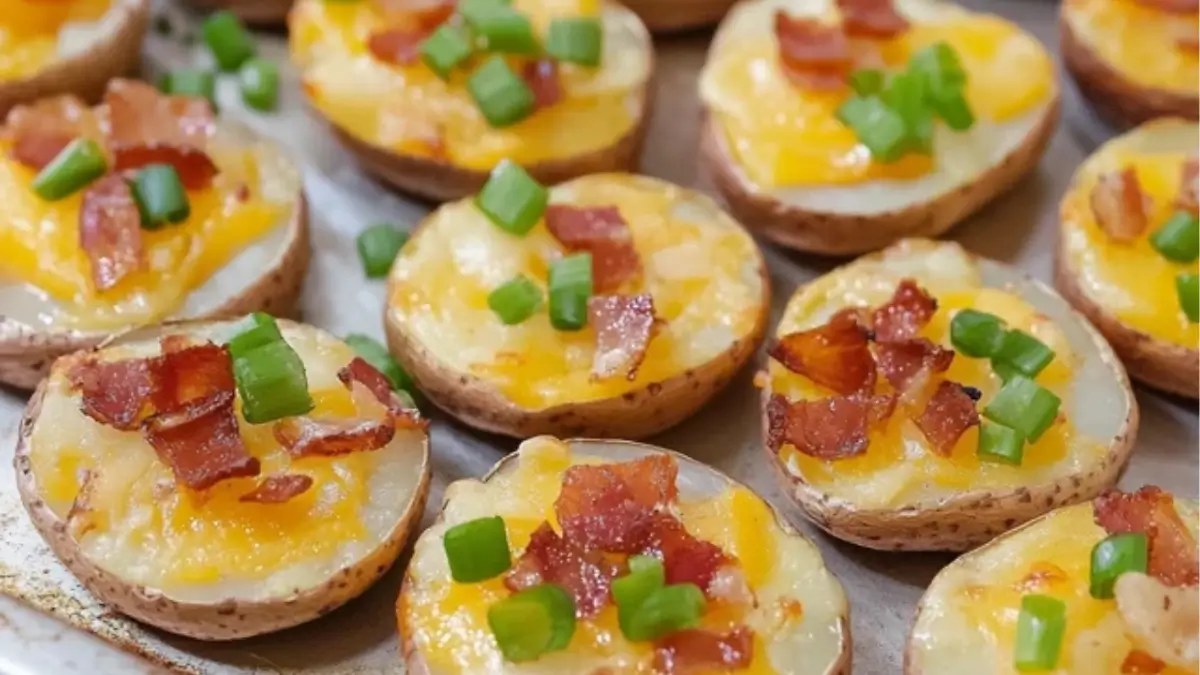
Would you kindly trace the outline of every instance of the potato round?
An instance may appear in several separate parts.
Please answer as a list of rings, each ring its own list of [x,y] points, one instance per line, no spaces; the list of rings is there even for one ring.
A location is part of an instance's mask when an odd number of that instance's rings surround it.
[[[539,496],[513,490],[511,482],[527,461],[555,476],[537,473],[538,485],[559,487],[559,447],[566,445],[566,465],[587,462],[625,462],[656,453],[668,453],[678,464],[680,500],[714,499],[731,489],[749,490],[719,471],[686,456],[651,445],[631,442],[576,439],[561,441],[551,437],[537,437],[524,442],[517,451],[503,458],[480,480],[460,480],[449,486],[438,518],[417,540],[396,607],[406,666],[414,675],[450,672],[437,665],[445,651],[431,656],[426,636],[419,633],[415,616],[431,586],[450,579],[441,539],[448,527],[473,518],[496,515],[533,522],[546,516]],[[759,590],[759,605],[748,620],[770,655],[770,665],[781,675],[848,675],[851,671],[852,649],[847,602],[838,579],[822,563],[818,549],[767,503],[761,503],[771,517],[757,522],[768,529],[775,554],[774,571]],[[589,656],[567,650],[521,666],[519,672],[562,673],[567,662],[571,672],[600,672],[606,665],[624,673],[630,662],[588,661]],[[778,620],[771,607],[792,597],[804,607],[801,621],[770,633],[763,627]],[[484,658],[500,657],[489,635],[488,644],[477,646]],[[625,647],[610,645],[612,659],[633,658]],[[493,672],[517,672],[510,664],[495,663]]]
[[[65,376],[66,370],[92,352],[80,352],[58,360],[29,403],[21,424],[15,462],[19,492],[35,526],[59,559],[93,595],[116,610],[168,632],[203,640],[223,640],[249,637],[297,625],[324,614],[362,593],[392,565],[422,513],[430,479],[427,433],[417,430],[400,431],[388,445],[371,453],[307,460],[303,473],[328,469],[313,462],[361,462],[368,466],[363,473],[347,464],[336,470],[347,474],[346,482],[364,489],[363,518],[361,536],[335,539],[336,548],[274,565],[260,578],[251,566],[208,579],[177,578],[156,563],[170,559],[190,571],[193,552],[173,556],[157,547],[163,543],[154,535],[140,543],[121,539],[137,531],[136,513],[127,514],[108,539],[108,526],[94,535],[92,528],[71,526],[76,501],[64,501],[56,493],[59,439],[86,447],[89,440],[74,433],[96,436],[100,445],[131,444],[123,457],[107,456],[91,470],[103,477],[106,467],[119,474],[124,462],[146,463],[148,473],[159,472],[174,491],[169,469],[160,463],[140,434],[107,428],[82,415]],[[280,320],[283,334],[305,361],[311,386],[341,388],[335,372],[355,355],[347,345],[317,328]],[[158,338],[170,334],[218,340],[230,330],[230,322],[175,322],[118,335],[93,351],[101,356],[116,358],[159,353]],[[351,499],[318,473],[314,499]],[[257,517],[280,517],[261,509],[290,508],[294,505],[246,505],[239,508],[260,510]],[[232,517],[225,511],[204,516],[198,511],[194,522]],[[129,494],[136,495],[144,478],[135,474]],[[311,540],[288,541],[298,550],[314,545]],[[309,510],[336,507],[337,500],[331,506],[295,504]],[[188,495],[154,497],[161,504]],[[229,509],[228,495],[216,495],[205,499],[219,499]],[[208,555],[222,549],[216,542]],[[246,555],[240,551],[228,551],[229,556]],[[320,531],[335,536],[339,529]],[[212,491],[228,487],[219,483]]]
[[[1105,279],[1104,265],[1095,258],[1100,254],[1086,233],[1095,228],[1080,221],[1076,203],[1086,203],[1085,182],[1093,180],[1100,172],[1118,168],[1123,158],[1152,153],[1179,153],[1198,147],[1200,132],[1196,123],[1176,118],[1149,122],[1105,144],[1077,170],[1060,209],[1060,223],[1055,260],[1055,283],[1062,295],[1106,337],[1134,379],[1161,390],[1193,398],[1200,397],[1200,357],[1194,339],[1167,336],[1157,327],[1170,317],[1155,315],[1152,320],[1144,316],[1146,307],[1161,307],[1172,314],[1179,312],[1171,277],[1186,267],[1165,260],[1143,240],[1128,245],[1112,243],[1108,244],[1148,288],[1151,278],[1161,278],[1155,289],[1159,302],[1149,303],[1144,295],[1133,298],[1114,296],[1110,287],[1122,283]],[[1132,255],[1149,256],[1149,265],[1136,263]],[[1156,196],[1159,202],[1174,198],[1173,194]],[[1159,224],[1152,223],[1150,232]]]
[[[277,24],[284,23],[294,0],[188,0],[191,4],[203,9],[214,11],[226,9],[232,11],[245,22],[256,25]]]
[[[913,278],[937,299],[941,288],[950,298],[955,292],[994,288],[1016,296],[1033,308],[1034,318],[1070,347],[1072,364],[1063,410],[1075,433],[1064,432],[1055,460],[1025,469],[982,464],[954,475],[955,487],[931,481],[933,473],[957,467],[934,463],[923,474],[914,458],[905,453],[883,465],[854,470],[862,472],[839,476],[839,462],[858,461],[860,457],[824,462],[795,453],[785,457],[766,448],[767,457],[786,493],[814,523],[836,537],[869,548],[895,550],[967,550],[1058,506],[1086,500],[1113,485],[1127,462],[1138,427],[1138,409],[1123,367],[1102,337],[1049,288],[1008,266],[971,256],[955,243],[907,239],[876,254],[865,256],[797,290],[785,312],[777,335],[819,325],[843,305],[836,295],[844,292],[859,298],[882,294],[882,300],[868,300],[872,306],[885,302],[901,278]],[[897,439],[885,435],[881,440],[909,443],[907,420],[901,420]],[[774,392],[771,374],[764,373],[764,406]],[[801,463],[813,461],[806,473]],[[919,457],[925,459],[929,450],[920,450]],[[975,367],[971,360],[962,367]]]

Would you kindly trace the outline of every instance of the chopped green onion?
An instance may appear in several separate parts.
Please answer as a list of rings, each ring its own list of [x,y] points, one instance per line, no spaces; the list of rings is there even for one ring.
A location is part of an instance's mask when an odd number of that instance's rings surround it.
[[[507,325],[513,325],[521,323],[533,315],[543,302],[543,296],[540,288],[524,275],[520,275],[493,290],[487,298],[488,307],[500,318],[501,322]]]
[[[551,264],[548,277],[549,293],[549,313],[552,326],[561,331],[581,330],[586,324],[588,301],[593,292],[592,258],[590,253],[578,253],[560,258]]]
[[[506,10],[511,10],[511,0],[463,0],[456,5],[458,13],[468,25],[483,20],[482,18],[488,14]]]
[[[409,238],[408,234],[387,223],[380,223],[368,228],[360,233],[356,239],[356,246],[367,278],[379,278],[387,276],[394,260]]]
[[[992,357],[993,364],[1001,363],[1030,378],[1034,378],[1039,373],[1053,360],[1055,353],[1041,341],[1025,332],[1013,329],[1004,334],[1003,340],[999,349]]]
[[[1019,431],[997,423],[985,422],[980,427],[977,455],[984,460],[1017,466],[1021,464],[1023,457],[1024,438]]]
[[[534,111],[535,101],[533,92],[521,77],[514,73],[502,56],[495,55],[478,68],[468,79],[467,88],[489,125],[495,128],[501,128],[510,126],[526,118]]]
[[[934,122],[933,114],[927,102],[927,86],[923,77],[911,69],[893,77],[887,88],[880,93],[884,103],[901,117],[906,127],[906,150],[913,150],[928,154],[932,149]]]
[[[1036,442],[1051,425],[1056,417],[1062,400],[1056,395],[1035,382],[1021,375],[1013,375],[983,410],[984,417],[1016,430],[1031,442]]]
[[[540,220],[549,200],[549,191],[517,164],[505,159],[493,169],[487,182],[475,199],[476,205],[492,223],[506,231],[519,236],[525,234]]]
[[[1124,533],[1110,536],[1096,544],[1091,553],[1091,561],[1089,590],[1092,597],[1099,599],[1113,599],[1115,583],[1118,577],[1127,572],[1146,572],[1148,565],[1148,539],[1145,533]]]
[[[1191,323],[1200,323],[1200,275],[1194,274],[1181,274],[1176,277],[1176,286],[1177,294],[1181,308]]]
[[[214,13],[204,20],[202,27],[203,38],[219,67],[225,71],[234,71],[256,54],[256,47],[252,37],[235,14],[227,10]]]
[[[1023,596],[1018,620],[1015,645],[1014,666],[1018,671],[1025,672],[1054,669],[1057,665],[1065,633],[1066,617],[1066,607],[1063,601],[1050,596],[1035,594]]]
[[[32,184],[33,191],[46,201],[57,201],[75,193],[106,173],[107,169],[107,161],[101,148],[95,141],[85,138],[77,138],[69,144],[48,164],[35,177]]]
[[[967,77],[957,53],[950,45],[944,42],[938,42],[922,49],[912,56],[909,63],[909,68],[923,75],[929,86],[932,98],[938,99],[961,93],[966,84]]]
[[[560,17],[552,20],[549,26],[546,42],[546,50],[549,55],[559,61],[573,63],[593,67],[600,65],[603,49],[603,27],[599,19],[583,17]]]
[[[215,76],[212,71],[200,69],[181,69],[164,73],[159,81],[159,89],[167,94],[187,96],[208,99],[215,107]]]
[[[973,126],[975,119],[974,115],[963,95],[959,94],[932,99],[931,104],[933,109],[946,123],[952,130],[961,131],[969,129]]]
[[[252,58],[243,65],[239,73],[243,101],[252,108],[259,111],[268,112],[274,110],[277,104],[279,85],[279,73],[277,64],[266,59],[258,58]]]
[[[852,129],[857,137],[878,161],[886,163],[899,159],[905,150],[905,142],[908,135],[904,119],[877,97],[859,97],[855,96],[845,101],[838,109],[836,113],[837,118]]]
[[[492,52],[528,55],[537,54],[540,50],[530,19],[509,7],[504,5],[496,5],[492,11],[478,15],[472,23],[468,18],[468,24],[474,35],[482,39],[486,49]]]
[[[611,585],[611,592],[620,614],[627,616],[637,610],[650,595],[665,585],[665,569],[662,562],[656,558],[648,556],[632,556],[629,560],[630,574],[614,579]]]
[[[886,82],[886,75],[882,70],[874,69],[860,69],[851,73],[849,77],[849,83],[854,92],[860,96],[865,97],[881,93],[885,86]]]
[[[227,344],[232,359],[240,359],[254,349],[270,343],[283,340],[281,332],[275,319],[271,315],[261,312],[255,312],[243,318],[232,326]]]
[[[388,378],[393,390],[399,393],[413,390],[414,382],[412,378],[389,353],[387,348],[369,336],[354,333],[345,336],[344,342],[351,347],[356,354],[378,370]],[[408,408],[415,408],[415,405],[409,405]]]
[[[511,568],[511,558],[504,520],[499,515],[468,521],[449,528],[443,536],[443,544],[453,581],[460,583],[474,583],[494,578]]]
[[[541,584],[510,596],[492,605],[488,610],[488,624],[505,659],[514,663],[532,661],[544,654],[567,648],[575,631],[575,605],[572,596],[560,586],[553,584]]]
[[[1151,245],[1164,257],[1175,262],[1189,263],[1200,257],[1200,220],[1197,216],[1186,211],[1177,211],[1168,219],[1164,225],[1151,235],[1150,240]]]
[[[132,192],[141,216],[141,228],[149,230],[156,230],[167,224],[176,224],[185,221],[190,215],[190,206],[186,191],[174,166],[167,164],[151,164],[138,171],[131,182]]]
[[[989,358],[1000,349],[1006,332],[1003,322],[995,315],[971,309],[963,309],[955,313],[951,321],[950,329],[952,346],[964,355],[976,358]]]
[[[421,45],[420,51],[423,62],[443,80],[448,79],[453,69],[465,62],[472,54],[473,48],[470,40],[462,28],[444,23],[428,37]]]
[[[251,349],[239,358],[234,359],[233,368],[238,391],[243,403],[242,412],[245,421],[251,424],[260,424],[309,412],[314,406],[309,390],[303,361],[285,340],[276,340]]]
[[[666,586],[653,591],[632,611],[623,619],[619,611],[618,622],[624,635],[631,641],[650,641],[667,634],[694,626],[698,623],[706,608],[706,601],[702,590],[694,584],[686,583]]]

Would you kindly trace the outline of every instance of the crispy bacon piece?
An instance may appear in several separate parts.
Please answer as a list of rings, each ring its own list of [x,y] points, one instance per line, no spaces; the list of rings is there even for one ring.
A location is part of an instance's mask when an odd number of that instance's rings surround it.
[[[1145,197],[1134,169],[1130,166],[1118,171],[1109,172],[1101,175],[1090,193],[1090,205],[1097,223],[1115,242],[1132,242],[1146,230],[1148,223],[1145,201]]]
[[[708,594],[710,584],[721,568],[733,562],[718,546],[695,537],[689,533],[681,522],[667,512],[655,512],[641,526],[638,547],[639,552],[660,558],[663,562],[667,584],[693,583]]]
[[[1132,649],[1123,661],[1120,668],[1120,672],[1124,675],[1156,675],[1162,672],[1166,667],[1166,663],[1139,649]]]
[[[265,504],[278,504],[285,503],[310,489],[313,484],[313,479],[307,475],[297,474],[286,474],[265,477],[252,491],[241,496],[238,501],[245,502],[255,502]]]
[[[391,383],[385,375],[361,357],[355,357],[348,365],[339,370],[338,378],[347,388],[351,388],[354,381],[366,386],[379,402],[386,406],[395,427],[399,429],[428,429],[429,422],[420,416],[419,411],[406,408],[403,402],[392,390]]]
[[[1200,555],[1197,551],[1197,543],[1175,509],[1172,495],[1154,486],[1146,486],[1133,493],[1127,493],[1114,489],[1108,490],[1093,501],[1095,522],[1110,534],[1127,533],[1146,533],[1149,544],[1148,574],[1169,586],[1195,586],[1200,580]]]
[[[260,462],[248,454],[240,436],[234,409],[234,391],[221,391],[207,397],[192,401],[174,411],[159,413],[148,418],[143,423],[144,434],[163,462],[170,467],[179,481],[193,490],[204,490],[225,479],[256,476],[260,470]]]
[[[510,590],[519,591],[542,582],[549,582],[561,585],[574,597],[577,617],[583,618],[593,616],[608,602],[611,581],[620,571],[618,566],[607,562],[599,551],[586,550],[575,543],[558,535],[547,522],[543,522],[532,535],[529,543],[517,564],[505,577],[505,584]]]
[[[81,247],[88,256],[91,266],[93,283],[99,292],[113,287],[125,277],[142,267],[143,249],[140,224],[140,215],[129,186],[120,175],[111,174],[88,187],[83,196],[79,222]]]
[[[539,59],[526,63],[522,71],[522,77],[534,94],[536,109],[542,109],[552,106],[561,100],[563,95],[559,76],[557,63],[549,59]]]
[[[775,33],[779,46],[780,62],[785,75],[793,83],[803,88],[824,91],[835,91],[845,87],[847,75],[852,65],[852,55],[844,32],[840,26],[825,24],[814,19],[792,17],[783,10],[776,10],[774,22]]]
[[[6,126],[13,139],[12,158],[35,171],[44,168],[74,139],[81,136],[95,137],[99,135],[99,129],[96,119],[88,106],[74,96],[66,95],[41,100],[13,108],[7,116]]]
[[[959,438],[968,429],[980,423],[975,399],[967,393],[963,386],[945,379],[928,402],[923,412],[915,421],[918,427],[926,437],[932,450],[942,456],[948,457]]]
[[[628,553],[635,552],[640,544],[638,531],[654,512],[673,502],[677,497],[676,482],[678,467],[670,456],[656,454],[628,462],[598,465],[582,465],[570,467],[564,474],[562,489],[555,503],[556,514],[565,537],[586,549]]]
[[[843,395],[873,390],[876,378],[876,365],[868,345],[867,332],[849,313],[839,312],[828,323],[815,328],[786,335],[770,348],[768,354],[793,372],[806,376],[817,384]]]
[[[890,342],[911,339],[930,321],[937,309],[937,301],[931,296],[912,279],[903,279],[898,285],[891,299],[871,313],[871,325],[874,330],[874,339],[878,342]]]
[[[199,344],[187,344],[186,338],[182,341],[173,340],[176,336],[166,336],[161,342],[163,352],[158,385],[152,402],[158,411],[168,411],[194,400],[204,398],[219,392],[233,392],[236,386],[232,369],[232,360],[227,348],[207,342]]]
[[[219,169],[206,153],[207,141],[214,127],[214,115],[209,100],[200,97],[164,96],[148,84],[126,80],[115,80],[109,86],[105,99],[109,115],[109,144],[114,156],[115,170],[124,171],[155,163],[168,163],[175,167],[183,184],[189,189],[201,189],[207,187]]]
[[[390,22],[398,22],[418,27],[430,32],[450,17],[455,10],[457,3],[453,0],[374,0],[375,4],[384,11]]]
[[[652,297],[648,293],[631,296],[612,295],[604,296],[594,296],[588,301],[589,321],[596,333],[596,347],[592,368],[592,376],[600,380],[621,374],[631,381],[636,379],[638,369],[644,359],[650,341],[655,333],[656,320]]]
[[[701,629],[687,629],[673,633],[655,643],[654,672],[666,675],[690,675],[695,673],[739,670],[748,666],[753,658],[753,631],[745,626],[739,626],[728,633],[720,634]]]
[[[125,431],[131,431],[139,429],[146,404],[157,390],[159,361],[155,359],[133,359],[107,362],[88,357],[74,363],[68,371],[67,376],[73,387],[81,391],[81,409],[84,414],[101,424]]]
[[[955,353],[952,349],[947,349],[924,338],[916,338],[900,341],[876,343],[874,351],[880,371],[898,392],[907,392],[910,385],[919,385],[926,381],[929,374],[945,372],[952,363]]]
[[[389,420],[316,420],[305,417],[290,417],[277,421],[272,428],[274,437],[293,457],[318,456],[334,456],[352,453],[373,451],[385,447],[393,439],[396,428]]]
[[[1168,13],[1179,14],[1189,14],[1196,13],[1200,8],[1200,1],[1196,0],[1135,0],[1140,4],[1153,9]]]
[[[400,28],[389,28],[371,34],[368,40],[368,49],[374,57],[383,62],[395,65],[411,65],[418,62],[420,58],[420,48],[427,34],[425,31]]]
[[[838,0],[837,4],[841,13],[843,27],[849,35],[874,38],[890,38],[895,37],[907,30],[910,23],[896,11],[893,0]]]
[[[1175,202],[1175,208],[1188,211],[1195,215],[1200,213],[1200,163],[1196,157],[1190,157],[1183,165],[1181,172],[1180,185]]]
[[[862,454],[867,449],[869,428],[886,420],[894,410],[896,399],[895,394],[881,395],[856,394],[831,397],[819,400],[790,403],[782,396],[776,395],[768,402],[768,419],[774,418],[778,428],[773,439],[768,429],[768,443],[774,443],[771,448],[777,451],[785,441],[802,453],[822,459],[831,460],[842,459]]]
[[[545,223],[551,234],[571,252],[589,252],[592,256],[593,280],[596,293],[603,294],[615,290],[624,283],[641,275],[642,265],[634,244],[632,232],[616,206],[590,207],[578,207],[561,204],[550,204],[545,211]]]

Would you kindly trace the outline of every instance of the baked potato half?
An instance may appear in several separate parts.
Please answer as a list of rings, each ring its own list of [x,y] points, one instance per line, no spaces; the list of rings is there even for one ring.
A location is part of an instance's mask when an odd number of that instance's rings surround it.
[[[1200,671],[1196,542],[1198,520],[1196,500],[1178,498],[1151,486],[1132,493],[1112,491],[1091,502],[1059,508],[955,560],[935,577],[918,606],[905,655],[904,675],[948,675],[966,672],[995,675],[1023,672],[1051,672],[1067,675],[1093,675],[1103,673],[1157,673],[1161,675],[1193,675]]]
[[[262,310],[283,316],[293,313],[309,261],[308,229],[299,167],[284,150],[235,122],[214,117],[206,100],[164,96],[142,82],[114,80],[102,105],[90,109],[73,96],[47,99],[11,110],[0,145],[0,190],[6,197],[0,209],[0,236],[5,254],[0,259],[0,382],[32,390],[57,356],[96,345],[111,334],[168,318],[200,318]],[[170,212],[147,214],[139,206],[146,190],[175,201],[158,202]],[[89,171],[74,185],[68,169],[82,161]],[[118,171],[137,177],[127,184]]]
[[[1036,39],[1005,19],[937,0],[898,0],[886,3],[846,3],[841,11],[833,0],[745,0],[734,7],[720,25],[699,79],[704,115],[700,141],[703,161],[735,217],[778,244],[797,250],[843,256],[878,249],[906,236],[938,236],[1014,185],[1036,164],[1053,134],[1059,115],[1059,89],[1051,57]],[[940,82],[938,100],[918,82],[931,76]],[[885,101],[911,100],[913,109]]]
[[[310,621],[360,594],[391,566],[421,515],[430,480],[427,432],[416,412],[397,405],[383,375],[361,360],[347,344],[314,327],[258,316],[252,325],[277,327],[275,342],[245,347],[246,322],[182,322],[128,332],[95,349],[60,358],[32,397],[21,424],[15,463],[19,492],[33,523],[57,557],[91,593],[114,610],[171,633],[204,640],[245,638]],[[278,402],[296,397],[308,399],[309,413],[292,406],[282,418]],[[263,371],[278,359],[289,377],[273,377]]]
[[[649,114],[649,86],[653,70],[653,50],[648,31],[633,12],[610,0],[519,0],[489,7],[487,3],[418,2],[407,11],[389,10],[382,0],[327,3],[320,0],[299,0],[289,18],[291,56],[301,72],[307,99],[366,170],[397,189],[434,201],[447,201],[473,194],[484,184],[492,167],[504,158],[518,163],[544,184],[555,183],[585,174],[636,169]],[[513,24],[517,43],[497,42],[489,49],[486,34]],[[437,56],[423,55],[426,36],[437,35]]]
[[[701,462],[653,446],[623,441],[569,440],[539,437],[526,441],[480,480],[461,480],[449,486],[439,519],[418,538],[396,608],[406,664],[411,673],[499,673],[696,672],[760,672],[833,675],[850,673],[851,649],[847,603],[841,584],[824,565],[817,548],[752,491]],[[522,636],[511,636],[507,608],[555,589],[559,587],[573,631],[547,648],[534,618],[527,616]],[[668,625],[648,618],[660,598],[678,595],[687,601],[667,603],[688,616]],[[463,569],[463,557],[478,561],[493,554],[498,563],[485,569]],[[627,489],[636,494],[636,502],[603,501]],[[479,535],[480,522],[492,528],[491,536]],[[455,583],[466,572],[475,582]],[[625,512],[618,517],[600,503]]]
[[[1172,116],[1196,120],[1199,113],[1200,70],[1198,63],[1200,20],[1195,3],[1152,0],[1065,0],[1060,6],[1060,43],[1065,66],[1084,98],[1106,121],[1122,128],[1132,127],[1155,118]]]
[[[1057,289],[1105,335],[1134,379],[1158,389],[1193,398],[1200,396],[1200,297],[1197,290],[1200,250],[1200,225],[1197,221],[1197,148],[1200,144],[1200,130],[1195,122],[1176,118],[1151,121],[1103,145],[1078,168],[1060,207],[1060,227],[1055,262]]]
[[[870,548],[902,550],[966,550],[1058,506],[1085,500],[1113,485],[1128,459],[1138,424],[1138,409],[1123,367],[1102,337],[1049,288],[1004,265],[971,256],[955,243],[907,240],[838,269],[797,290],[786,307],[762,376],[766,453],[786,492],[812,521],[836,537]]]
[[[228,10],[232,11],[244,22],[254,25],[271,25],[284,23],[293,4],[293,0],[189,0],[190,4],[209,11]]]

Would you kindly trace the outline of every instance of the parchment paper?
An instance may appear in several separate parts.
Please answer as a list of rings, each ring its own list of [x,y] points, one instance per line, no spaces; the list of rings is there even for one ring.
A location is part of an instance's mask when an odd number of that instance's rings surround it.
[[[406,554],[394,570],[363,597],[315,623],[272,636],[227,644],[196,643],[140,628],[98,606],[57,563],[31,526],[18,499],[10,466],[24,395],[0,391],[0,590],[123,645],[193,673],[400,673],[393,607]],[[286,67],[281,111],[274,115],[249,114],[240,107],[235,80],[223,79],[219,92],[222,109],[290,148],[305,164],[305,184],[312,209],[314,259],[303,302],[305,320],[340,334],[356,330],[381,337],[382,283],[364,281],[354,250],[354,235],[366,226],[384,219],[411,228],[429,207],[396,195],[363,175],[302,104],[295,74]],[[1038,278],[1049,279],[1057,203],[1075,166],[1109,131],[1085,117],[1068,84],[1065,88],[1064,122],[1037,169],[1013,190],[950,234],[973,251],[1019,266]],[[840,577],[851,599],[855,673],[870,675],[899,673],[903,645],[915,603],[933,575],[952,558],[948,555],[877,553],[833,540],[806,523],[794,509],[783,510],[822,547],[828,566]],[[642,165],[642,172],[710,191],[711,185],[697,173],[696,144],[699,112],[694,90],[709,38],[708,32],[659,40],[655,114]],[[651,442],[690,454],[742,480],[779,507],[785,504],[757,445],[757,398],[748,369],[699,415]],[[1193,499],[1197,496],[1197,405],[1139,389],[1142,419],[1136,452],[1121,485],[1132,488],[1151,481]],[[30,614],[0,605],[0,673],[70,673],[66,662],[85,658],[93,675],[130,672],[127,668],[91,657],[94,643],[53,625],[31,633],[28,627],[41,624]],[[473,432],[431,411],[435,419],[432,441],[435,482],[425,522],[435,514],[447,481],[482,474],[517,442]],[[965,3],[1016,19],[1057,51],[1056,4],[1045,0],[970,1]],[[774,320],[795,286],[828,270],[836,261],[783,253],[767,247],[775,293]],[[170,37],[152,35],[146,48],[150,67],[198,62],[200,49],[179,44],[180,26],[195,24],[189,14]],[[278,35],[262,39],[265,54],[285,63],[284,39]],[[54,635],[53,647],[28,635]]]

